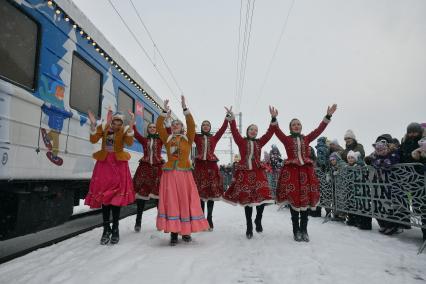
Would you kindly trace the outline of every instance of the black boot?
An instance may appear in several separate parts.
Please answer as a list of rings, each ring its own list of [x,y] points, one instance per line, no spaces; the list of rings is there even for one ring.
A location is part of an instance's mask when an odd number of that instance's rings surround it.
[[[111,244],[116,244],[118,243],[120,238],[119,235],[119,229],[117,224],[116,228],[114,225],[112,229],[111,240]]]
[[[145,202],[146,201],[142,199],[138,199],[136,200],[137,208],[136,220],[134,228],[135,232],[140,232],[141,228],[141,224],[142,214],[144,210]]]
[[[113,219],[112,233],[111,238],[111,244],[117,244],[119,241],[119,221],[120,211],[121,207],[117,206],[111,206]]]
[[[109,243],[110,241],[111,234],[110,219],[111,206],[107,205],[102,205],[103,225],[104,228],[102,236],[100,242],[101,245],[105,245]]]
[[[303,241],[308,242],[309,242],[309,236],[307,231],[308,217],[308,211],[304,211],[300,212],[301,217],[300,224],[301,237]]]
[[[104,228],[102,236],[100,242],[101,245],[105,245],[109,243],[110,242],[111,234],[111,229],[109,224],[105,225],[104,224]]]
[[[265,205],[264,204],[262,205],[256,206],[256,212],[257,210],[255,221],[254,220],[256,232],[260,233],[263,232],[263,229],[261,221],[263,216],[263,213]]]
[[[183,235],[182,238],[183,241],[187,242],[191,242],[192,241],[192,237],[189,235]]]
[[[253,208],[245,205],[246,226],[247,225],[246,233],[246,237],[249,239],[251,239],[253,236],[253,229],[252,218],[252,214]]]
[[[291,217],[293,229],[294,240],[298,242],[302,241],[302,237],[300,229],[299,220],[299,212],[290,207]]]
[[[214,202],[213,200],[209,200],[208,202],[207,200],[207,220],[209,224],[209,231],[213,231],[214,226],[213,225],[212,216],[214,204]]]
[[[178,233],[173,233],[173,232],[169,235],[171,236],[170,243],[171,246],[175,246],[178,242]]]

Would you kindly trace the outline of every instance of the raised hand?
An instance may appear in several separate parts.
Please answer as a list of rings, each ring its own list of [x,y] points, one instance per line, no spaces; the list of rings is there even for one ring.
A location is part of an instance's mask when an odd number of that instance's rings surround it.
[[[328,106],[327,111],[327,115],[331,116],[331,115],[335,114],[334,113],[337,109],[337,104],[333,104],[330,108],[330,106]]]
[[[182,109],[186,109],[187,108],[185,100],[185,98],[182,94],[181,99],[181,101]]]
[[[107,125],[110,125],[112,121],[112,118],[113,114],[111,106],[109,106],[108,109],[106,120]]]
[[[88,110],[88,117],[92,127],[94,127],[96,124],[96,118],[92,111],[90,110]]]
[[[230,108],[224,107],[226,111],[226,118],[228,121],[232,121],[235,118],[233,113],[232,110],[232,105]]]
[[[230,108],[224,107],[226,111],[227,114],[233,114],[232,109],[232,105]]]
[[[129,129],[133,129],[133,127],[135,123],[135,114],[130,110],[128,110],[128,113],[130,117],[129,124]]]
[[[169,104],[169,100],[167,98],[164,102],[164,108],[166,112],[169,112],[170,110],[170,108],[168,104]]]
[[[269,110],[272,117],[275,118],[276,118],[278,114],[278,110],[274,107],[273,106],[269,106]]]

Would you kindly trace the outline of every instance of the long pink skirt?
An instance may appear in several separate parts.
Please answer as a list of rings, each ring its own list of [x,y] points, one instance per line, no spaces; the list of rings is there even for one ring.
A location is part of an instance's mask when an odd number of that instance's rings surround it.
[[[163,231],[166,233],[173,232],[183,235],[189,235],[193,232],[197,232],[207,230],[209,227],[208,223],[204,216],[200,203],[200,199],[194,179],[191,171],[183,171],[171,170],[169,171],[163,171],[160,182],[159,197],[158,213],[156,225],[158,230]]]
[[[89,192],[85,199],[85,205],[88,205],[92,208],[99,208],[103,205],[125,206],[134,202],[135,198],[135,192],[134,194],[132,179],[127,161],[117,161],[114,153],[109,153],[104,161],[97,161],[94,168],[89,188]]]

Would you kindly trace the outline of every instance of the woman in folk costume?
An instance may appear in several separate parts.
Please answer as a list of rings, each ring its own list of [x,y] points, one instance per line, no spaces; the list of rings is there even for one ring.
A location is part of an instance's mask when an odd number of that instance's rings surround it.
[[[265,203],[274,203],[266,175],[264,166],[260,159],[262,148],[271,138],[275,130],[277,124],[276,117],[278,113],[275,108],[270,107],[270,113],[272,117],[271,123],[266,133],[257,140],[258,129],[256,125],[252,124],[247,129],[245,139],[241,136],[237,128],[235,118],[232,112],[232,107],[229,109],[225,108],[227,111],[227,119],[230,120],[231,131],[236,144],[238,145],[241,159],[236,165],[232,183],[223,196],[224,200],[234,205],[239,204],[244,206],[247,226],[246,231],[246,238],[251,239],[253,235],[253,229],[252,218],[253,206],[256,206],[257,215],[255,219],[256,231],[259,233],[263,231],[261,222],[263,214]]]
[[[220,200],[223,194],[223,181],[221,177],[217,163],[219,160],[214,153],[216,145],[224,133],[228,125],[228,121],[225,119],[220,129],[213,136],[211,133],[211,126],[210,122],[206,120],[202,122],[201,129],[201,134],[196,134],[194,140],[197,150],[197,154],[195,158],[195,167],[193,173],[201,200],[201,206],[204,212],[206,200],[207,202],[207,220],[210,226],[209,231],[213,230],[212,214],[215,200]]]
[[[92,155],[96,162],[89,188],[89,192],[85,200],[85,204],[90,206],[90,208],[102,208],[104,228],[100,243],[104,245],[108,243],[115,244],[119,242],[119,224],[120,208],[134,202],[135,198],[131,176],[128,164],[131,155],[123,150],[125,144],[129,146],[133,144],[133,136],[134,114],[129,112],[131,118],[128,126],[124,126],[124,115],[118,112],[113,115],[111,109],[108,112],[106,123],[96,126],[96,119],[92,112],[88,112],[91,125],[90,141],[94,144],[102,139],[102,149]],[[113,219],[112,230],[110,226],[110,213],[112,211]]]
[[[182,239],[187,242],[191,242],[191,233],[201,231],[207,230],[209,226],[205,218],[200,205],[200,199],[192,173],[192,166],[190,160],[190,153],[195,134],[195,124],[193,118],[185,104],[185,99],[182,95],[182,107],[186,119],[187,129],[187,133],[185,134],[183,123],[178,120],[171,121],[172,134],[168,135],[163,123],[169,111],[168,100],[165,101],[164,109],[163,113],[158,117],[156,125],[159,136],[166,148],[167,154],[167,161],[163,168],[163,173],[160,180],[158,213],[157,220],[157,229],[171,234],[171,239],[170,243],[173,247],[178,241],[178,234],[182,235]]]
[[[134,189],[136,193],[137,212],[134,230],[138,233],[141,229],[142,214],[145,206],[145,202],[150,199],[155,199],[158,207],[159,184],[162,172],[162,166],[164,162],[161,155],[163,144],[157,132],[157,128],[155,123],[148,123],[147,128],[148,135],[144,138],[137,130],[134,125],[133,128],[135,135],[135,139],[142,144],[144,156],[140,159],[139,164],[134,176],[133,181]],[[170,125],[166,126],[167,131],[170,135]]]
[[[301,134],[302,126],[301,122],[297,119],[290,120],[290,135],[285,135],[278,126],[276,129],[276,135],[280,141],[284,144],[288,158],[285,162],[280,174],[276,191],[276,198],[277,204],[289,203],[292,219],[294,237],[295,241],[309,241],[309,237],[307,232],[308,214],[307,208],[315,209],[319,201],[320,196],[319,185],[319,181],[314,171],[314,166],[313,162],[310,158],[310,151],[309,144],[317,138],[324,130],[330,121],[330,118],[337,108],[336,103],[327,109],[326,116],[317,128],[306,136]],[[300,216],[300,224],[299,221],[299,214]]]

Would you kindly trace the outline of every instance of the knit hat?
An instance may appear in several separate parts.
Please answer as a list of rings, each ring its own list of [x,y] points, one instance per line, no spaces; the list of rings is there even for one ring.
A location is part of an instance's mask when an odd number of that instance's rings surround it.
[[[329,159],[330,160],[334,160],[338,161],[342,159],[341,158],[340,155],[336,152],[334,152],[330,154]]]
[[[423,132],[422,126],[419,123],[413,122],[411,123],[407,126],[407,133],[419,133],[421,136]]]
[[[356,137],[354,133],[350,128],[349,130],[347,130],[344,136],[344,139],[349,138],[354,139],[352,140],[356,140]]]
[[[376,140],[376,142],[383,140],[387,142],[388,143],[393,143],[392,141],[393,139],[391,135],[389,134],[383,134],[379,136],[378,136]]]
[[[378,151],[385,149],[389,149],[387,148],[389,147],[387,141],[383,140],[381,140],[371,145]]]
[[[357,151],[353,152],[355,151],[350,150],[347,155],[347,158],[352,157],[356,160],[358,160],[361,155],[361,153]]]
[[[330,141],[330,144],[332,144],[340,146],[338,140],[339,139],[334,139]]]

